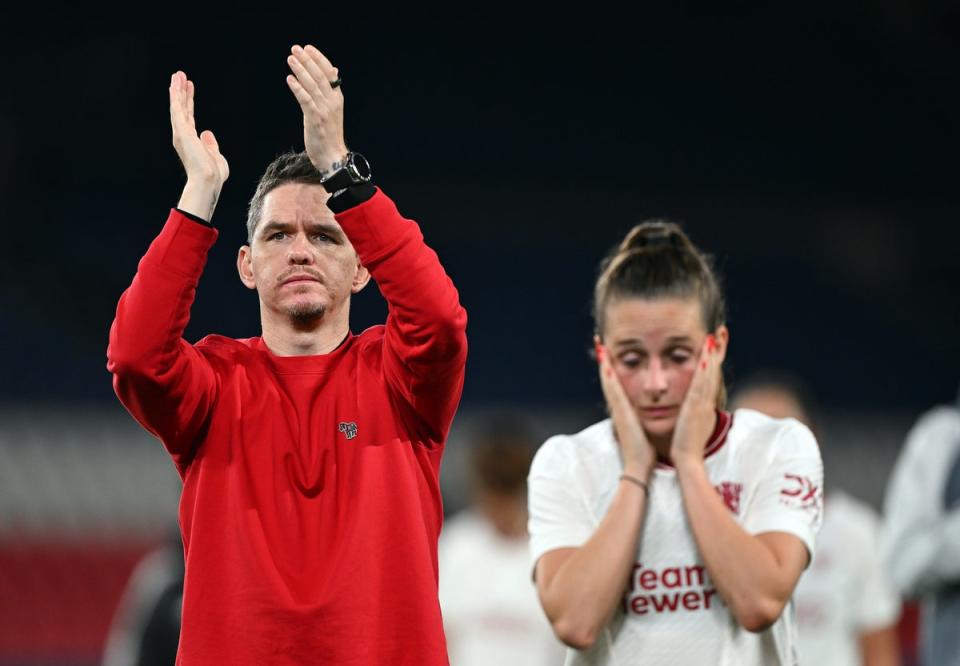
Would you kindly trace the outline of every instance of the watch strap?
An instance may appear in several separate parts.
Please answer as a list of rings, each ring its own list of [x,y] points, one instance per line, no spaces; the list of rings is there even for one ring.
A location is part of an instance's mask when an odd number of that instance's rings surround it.
[[[322,185],[329,193],[336,193],[340,190],[355,185],[369,183],[371,179],[369,164],[363,156],[358,153],[349,152],[343,166],[322,181]]]

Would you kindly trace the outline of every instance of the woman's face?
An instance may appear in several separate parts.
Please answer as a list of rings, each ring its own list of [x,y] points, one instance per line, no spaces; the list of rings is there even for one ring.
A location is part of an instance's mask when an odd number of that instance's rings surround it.
[[[602,342],[607,349],[618,377],[634,407],[644,429],[651,440],[669,439],[673,432],[679,411],[690,385],[707,333],[702,322],[700,302],[695,298],[661,298],[651,299],[625,298],[610,302],[606,307]],[[725,353],[728,334],[724,325],[715,332],[721,361]]]

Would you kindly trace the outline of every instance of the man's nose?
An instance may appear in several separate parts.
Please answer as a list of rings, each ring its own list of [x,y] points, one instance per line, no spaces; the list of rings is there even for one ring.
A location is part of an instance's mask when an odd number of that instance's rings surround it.
[[[305,234],[297,233],[289,247],[288,256],[289,263],[298,265],[307,264],[312,264],[314,259],[313,248],[309,242]]]

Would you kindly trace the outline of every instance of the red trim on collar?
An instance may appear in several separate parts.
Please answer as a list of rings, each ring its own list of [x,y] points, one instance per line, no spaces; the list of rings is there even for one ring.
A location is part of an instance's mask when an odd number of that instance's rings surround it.
[[[704,449],[704,459],[708,458],[713,455],[723,447],[727,440],[727,436],[732,426],[733,420],[733,415],[729,412],[717,410],[717,419],[714,430],[707,442]],[[669,460],[658,457],[657,466],[663,468],[673,469],[674,467]]]

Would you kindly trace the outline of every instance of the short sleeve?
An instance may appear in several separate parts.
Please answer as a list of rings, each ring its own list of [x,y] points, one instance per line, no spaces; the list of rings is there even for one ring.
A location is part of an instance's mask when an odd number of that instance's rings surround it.
[[[555,549],[569,547],[579,547],[587,541],[596,529],[593,517],[576,477],[576,461],[573,455],[573,442],[567,437],[558,436],[550,439],[539,449],[533,461],[528,479],[528,498],[530,546],[531,559],[534,566],[543,554]]]
[[[744,521],[744,527],[751,535],[767,532],[785,532],[799,537],[807,548],[812,560],[816,536],[821,526],[823,513],[823,467],[817,443],[809,429],[793,419],[786,419],[779,427],[773,442],[770,443],[770,460],[762,476]]]

